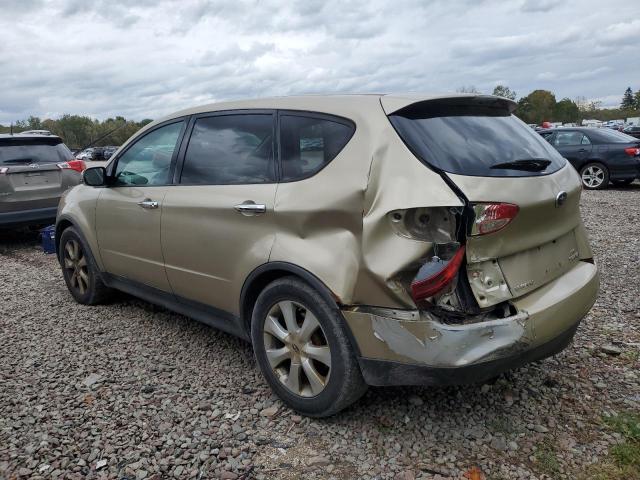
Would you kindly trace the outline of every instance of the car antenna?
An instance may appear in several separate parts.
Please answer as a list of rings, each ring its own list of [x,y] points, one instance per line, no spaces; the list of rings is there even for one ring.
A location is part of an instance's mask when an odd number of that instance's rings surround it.
[[[105,138],[106,138],[116,131],[123,127],[127,124],[126,120],[124,123],[113,129],[108,132],[102,136],[94,140],[85,146],[80,149],[80,151],[84,150],[94,145],[98,142]]]

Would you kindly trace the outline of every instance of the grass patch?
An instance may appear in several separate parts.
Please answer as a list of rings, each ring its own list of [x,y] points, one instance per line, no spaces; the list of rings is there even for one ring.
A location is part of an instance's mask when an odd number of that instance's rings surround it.
[[[610,448],[609,456],[603,463],[590,467],[584,478],[596,480],[640,480],[640,414],[627,412],[624,412],[617,415],[609,417],[605,417],[603,421],[610,429],[622,435],[623,442]]]
[[[624,439],[623,443],[616,445],[610,449],[610,453],[614,458],[618,466],[623,467],[627,466],[636,468],[640,473],[640,414],[628,412],[624,412],[614,416],[604,418],[604,423],[616,432],[622,435]]]
[[[539,444],[535,453],[534,456],[536,460],[536,464],[540,471],[554,478],[560,472],[560,463],[557,457],[555,445],[547,441],[546,441]]]

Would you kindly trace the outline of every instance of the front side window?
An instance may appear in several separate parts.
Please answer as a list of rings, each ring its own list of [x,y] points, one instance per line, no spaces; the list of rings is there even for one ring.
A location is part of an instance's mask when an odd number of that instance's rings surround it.
[[[350,124],[326,119],[293,115],[283,115],[280,117],[282,176],[282,180],[287,181],[303,179],[315,174],[336,157],[348,142],[356,129]]]
[[[171,163],[184,122],[180,121],[160,127],[145,135],[126,150],[122,156],[118,159],[115,172],[115,186],[165,185],[171,183],[170,175]]]
[[[218,185],[267,183],[275,181],[275,165],[273,152],[274,120],[272,114],[234,114],[200,118],[196,120],[186,153],[180,183],[185,184],[197,184]]]

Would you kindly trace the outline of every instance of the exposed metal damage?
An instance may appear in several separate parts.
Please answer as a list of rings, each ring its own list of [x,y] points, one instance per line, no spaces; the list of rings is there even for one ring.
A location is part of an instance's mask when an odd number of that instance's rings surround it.
[[[521,311],[504,318],[490,318],[486,315],[481,316],[475,323],[459,324],[447,324],[428,311],[406,311],[374,308],[367,310],[373,335],[379,343],[383,343],[394,353],[411,361],[439,367],[452,367],[463,366],[503,356],[506,351],[515,352],[526,349],[535,339],[535,332],[526,311]],[[362,308],[356,310],[364,312]]]

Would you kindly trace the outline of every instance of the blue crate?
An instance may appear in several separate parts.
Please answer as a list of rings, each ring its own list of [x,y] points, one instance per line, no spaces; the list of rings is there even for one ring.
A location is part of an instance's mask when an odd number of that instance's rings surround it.
[[[56,253],[55,240],[55,225],[50,225],[40,230],[40,234],[42,242],[42,247],[45,254],[51,254]]]

